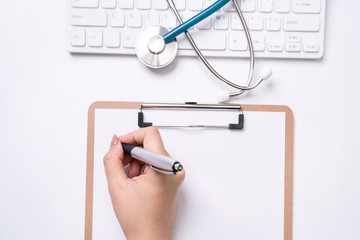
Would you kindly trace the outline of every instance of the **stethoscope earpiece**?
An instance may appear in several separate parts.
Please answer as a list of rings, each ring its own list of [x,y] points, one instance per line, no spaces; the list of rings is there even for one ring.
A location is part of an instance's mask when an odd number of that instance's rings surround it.
[[[261,71],[259,75],[259,78],[263,78],[261,79],[265,80],[271,77],[273,72],[271,68],[267,67],[264,67]]]

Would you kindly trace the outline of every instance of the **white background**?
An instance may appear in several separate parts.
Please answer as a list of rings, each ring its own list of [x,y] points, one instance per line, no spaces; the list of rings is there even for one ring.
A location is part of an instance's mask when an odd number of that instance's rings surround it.
[[[71,55],[65,49],[66,15],[66,1],[24,0],[20,1],[3,1],[1,5],[0,24],[0,220],[0,239],[83,239],[87,107],[93,102],[99,100],[169,102],[199,101],[208,103],[214,101],[217,89],[227,89],[212,76],[196,58],[179,58],[168,68],[156,71],[145,68],[134,56],[111,56]],[[324,59],[317,61],[283,60],[259,60],[255,66],[270,65],[274,71],[273,78],[253,92],[232,101],[237,103],[284,104],[291,107],[295,116],[294,201],[293,239],[359,239],[360,213],[360,131],[359,62],[360,45],[359,41],[360,33],[358,13],[360,3],[354,0],[344,1],[327,0],[326,42]],[[248,67],[246,60],[226,59],[211,59],[213,63],[230,77],[245,77]]]

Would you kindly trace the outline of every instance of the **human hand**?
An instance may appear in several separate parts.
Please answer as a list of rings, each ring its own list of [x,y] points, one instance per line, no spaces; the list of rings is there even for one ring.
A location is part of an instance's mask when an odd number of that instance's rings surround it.
[[[155,239],[159,240],[164,239],[171,239],[173,226],[175,221],[179,190],[185,176],[185,171],[177,172],[176,175],[168,175],[160,173],[152,169],[148,166],[124,154],[121,144],[121,142],[130,144],[143,146],[143,148],[154,152],[169,156],[164,147],[159,131],[153,127],[139,129],[119,138],[115,135],[112,140],[110,149],[104,158],[104,163],[108,186],[115,213],[127,239],[129,240],[144,239],[148,240]],[[130,163],[127,175],[123,167]]]

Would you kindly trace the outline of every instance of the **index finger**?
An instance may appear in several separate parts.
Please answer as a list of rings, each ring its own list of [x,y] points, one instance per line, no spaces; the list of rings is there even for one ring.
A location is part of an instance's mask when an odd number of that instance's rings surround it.
[[[145,128],[141,128],[130,133],[120,137],[121,142],[136,145],[142,145],[145,149],[158,153],[166,155],[168,155],[168,154],[165,149],[164,146],[159,130],[155,127],[147,127]]]

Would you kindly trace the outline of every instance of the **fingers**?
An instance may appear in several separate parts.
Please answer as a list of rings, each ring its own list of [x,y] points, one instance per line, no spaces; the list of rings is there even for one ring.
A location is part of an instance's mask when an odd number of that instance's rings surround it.
[[[141,128],[123,136],[119,137],[120,141],[126,143],[134,145],[142,145],[145,149],[165,155],[171,157],[167,152],[164,147],[163,141],[157,128],[153,127],[149,127],[145,128]],[[138,175],[143,174],[148,174],[146,173],[154,174],[161,178],[165,178],[169,176],[165,174],[158,172],[152,169],[147,165],[137,164],[137,161],[131,161],[130,165],[129,176],[131,178]],[[182,172],[177,172],[175,176],[170,176],[175,179],[180,183],[184,180],[185,176],[185,170],[180,171]]]
[[[109,188],[111,190],[113,188],[126,183],[127,178],[128,178],[125,172],[123,163],[124,157],[123,148],[122,150],[121,144],[116,135],[114,135],[112,140],[110,149],[104,157],[104,165],[107,179]]]
[[[138,161],[134,160],[130,162],[129,170],[128,174],[129,178],[132,178],[140,175],[142,167],[143,165]]]
[[[157,128],[153,127],[148,127],[146,128],[142,128],[128,134],[119,138],[121,142],[124,142],[130,144],[136,145],[140,145],[144,146],[145,149],[162,154],[167,155],[169,155],[168,154],[165,149],[159,132]]]

